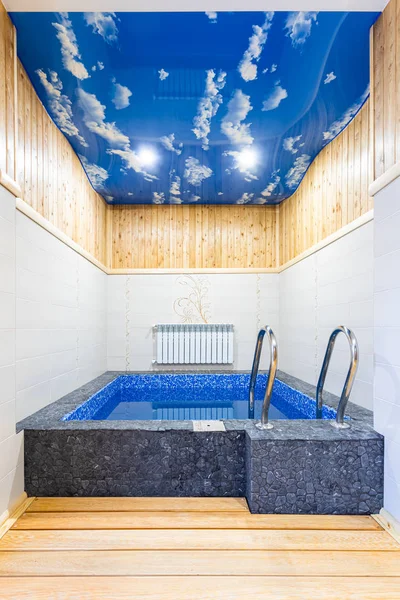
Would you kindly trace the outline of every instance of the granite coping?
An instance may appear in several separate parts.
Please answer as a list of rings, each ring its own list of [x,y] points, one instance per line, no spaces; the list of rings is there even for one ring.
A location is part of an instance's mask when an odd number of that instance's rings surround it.
[[[63,430],[74,431],[117,430],[168,431],[179,430],[193,432],[193,421],[136,421],[132,420],[110,421],[105,420],[71,421],[61,421],[62,417],[72,411],[113,380],[122,375],[144,374],[144,372],[108,371],[58,400],[17,423],[17,432],[24,430]],[[347,429],[335,429],[328,420],[273,420],[274,428],[266,431],[260,430],[255,426],[256,421],[232,419],[223,421],[227,431],[245,431],[254,440],[272,439],[279,440],[314,440],[318,441],[341,440],[366,440],[383,438],[373,429],[373,416],[371,411],[349,402],[346,414],[351,418],[351,427]],[[279,370],[276,377],[288,385],[315,399],[316,391],[315,386],[302,381]],[[324,403],[336,409],[340,400],[337,396],[324,391]],[[226,374],[226,371],[196,370],[196,374]],[[168,371],[169,374],[188,374],[188,371]],[[235,371],[234,373],[249,373],[249,371]],[[145,374],[160,374],[153,371]]]

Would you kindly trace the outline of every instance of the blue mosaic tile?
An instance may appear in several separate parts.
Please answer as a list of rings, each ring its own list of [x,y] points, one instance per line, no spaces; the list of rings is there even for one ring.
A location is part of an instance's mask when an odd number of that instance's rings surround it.
[[[79,421],[107,419],[112,411],[121,404],[129,405],[140,403],[151,403],[155,415],[158,408],[192,407],[199,404],[209,411],[204,414],[210,414],[209,410],[212,406],[216,407],[240,405],[241,415],[247,403],[251,375],[246,373],[225,374],[217,373],[215,374],[151,374],[121,375],[111,382],[74,410],[63,417],[63,421]],[[271,404],[278,412],[274,411],[281,419],[315,419],[316,408],[315,400],[277,379],[275,383]],[[267,379],[267,374],[259,374],[255,390],[255,398],[259,408],[264,396]],[[325,405],[322,412],[322,419],[334,419],[337,411]]]

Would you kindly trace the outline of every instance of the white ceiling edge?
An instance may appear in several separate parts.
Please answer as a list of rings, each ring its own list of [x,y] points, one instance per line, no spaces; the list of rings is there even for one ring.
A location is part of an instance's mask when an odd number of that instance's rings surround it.
[[[75,12],[89,11],[132,12],[169,12],[180,11],[184,12],[221,11],[264,11],[268,10],[287,11],[382,11],[389,0],[194,0],[190,2],[186,0],[169,0],[167,4],[164,0],[119,0],[5,0],[4,4],[9,12],[56,12],[60,11]]]

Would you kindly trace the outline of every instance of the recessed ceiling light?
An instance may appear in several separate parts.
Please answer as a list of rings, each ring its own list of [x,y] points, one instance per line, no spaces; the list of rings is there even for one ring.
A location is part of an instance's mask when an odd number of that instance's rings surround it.
[[[238,166],[246,169],[251,168],[256,166],[258,161],[257,153],[253,150],[248,148],[241,151],[236,155],[236,159]]]
[[[156,153],[150,148],[145,148],[139,149],[138,158],[142,166],[150,166],[154,165],[157,161],[158,157]]]

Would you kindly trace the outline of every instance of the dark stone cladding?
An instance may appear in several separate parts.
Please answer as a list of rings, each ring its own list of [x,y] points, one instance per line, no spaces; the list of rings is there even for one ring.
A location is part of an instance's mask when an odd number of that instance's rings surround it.
[[[121,373],[108,372],[34,414],[18,424],[17,429],[25,429],[25,488],[29,496],[246,496],[251,511],[256,513],[317,514],[371,514],[379,511],[383,504],[383,437],[373,430],[372,412],[350,403],[347,413],[351,418],[351,429],[337,430],[327,421],[299,420],[275,421],[273,430],[259,431],[251,420],[224,420],[226,432],[194,432],[192,421],[60,421],[63,416],[77,407]],[[315,398],[315,387],[279,371],[279,380]],[[324,401],[331,406],[337,408],[338,398],[325,392]]]

